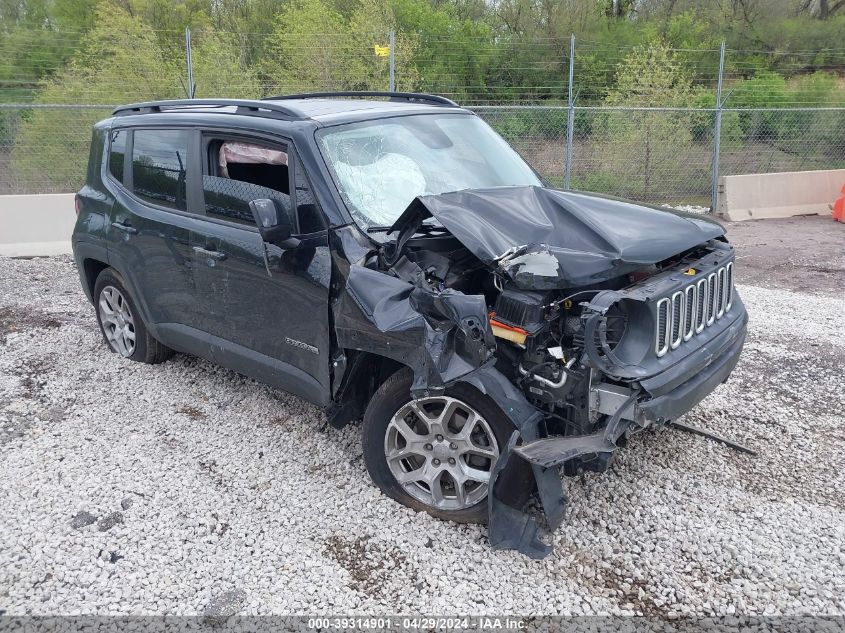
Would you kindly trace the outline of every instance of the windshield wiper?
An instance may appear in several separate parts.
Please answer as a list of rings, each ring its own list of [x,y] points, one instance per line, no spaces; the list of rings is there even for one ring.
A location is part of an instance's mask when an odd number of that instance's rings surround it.
[[[447,232],[447,229],[441,225],[423,224],[416,229],[415,233]],[[387,226],[370,226],[372,227],[367,227],[366,232],[370,233],[379,232],[388,232],[393,227]]]

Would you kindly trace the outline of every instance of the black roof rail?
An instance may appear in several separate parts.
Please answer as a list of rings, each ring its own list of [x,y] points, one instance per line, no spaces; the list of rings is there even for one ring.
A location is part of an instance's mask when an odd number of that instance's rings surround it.
[[[303,115],[295,110],[282,105],[269,103],[265,101],[236,99],[186,99],[182,100],[164,100],[138,103],[121,106],[113,110],[113,115],[120,116],[139,114],[161,113],[171,109],[175,110],[196,107],[237,107],[236,114],[271,117],[280,117],[290,119],[304,119]]]
[[[376,91],[337,91],[335,92],[319,92],[284,95],[263,98],[261,101],[314,98],[349,97],[389,97],[391,101],[408,101],[409,103],[418,102],[455,107],[460,107],[457,103],[443,96],[422,93],[402,92]]]

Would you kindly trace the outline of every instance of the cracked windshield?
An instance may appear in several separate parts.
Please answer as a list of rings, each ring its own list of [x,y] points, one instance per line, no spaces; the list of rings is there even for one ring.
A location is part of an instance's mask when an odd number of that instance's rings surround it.
[[[542,184],[537,176],[518,154],[482,121],[470,115],[418,115],[392,118],[334,127],[318,133],[321,149],[331,168],[336,183],[355,220],[364,227],[373,230],[390,226],[416,197],[469,189]]]

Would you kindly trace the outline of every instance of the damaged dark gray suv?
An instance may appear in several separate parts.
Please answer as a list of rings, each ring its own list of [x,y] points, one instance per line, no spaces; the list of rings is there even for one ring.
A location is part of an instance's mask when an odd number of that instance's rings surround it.
[[[734,254],[720,225],[708,219],[587,194],[549,189],[519,155],[474,114],[441,97],[408,93],[322,93],[261,100],[202,100],[151,102],[126,106],[95,126],[86,183],[78,195],[73,247],[82,283],[110,349],[131,360],[156,363],[176,351],[198,355],[323,406],[330,424],[339,427],[362,417],[363,456],[373,481],[396,501],[447,520],[488,522],[490,543],[540,557],[550,550],[538,537],[538,517],[523,508],[534,493],[552,530],[561,522],[566,504],[558,475],[605,470],[630,435],[651,425],[665,425],[688,411],[730,376],[745,341],[747,314],[734,288]]]

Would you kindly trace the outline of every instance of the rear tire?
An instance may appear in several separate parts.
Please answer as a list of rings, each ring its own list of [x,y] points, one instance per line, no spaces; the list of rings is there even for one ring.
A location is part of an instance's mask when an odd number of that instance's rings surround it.
[[[491,471],[514,430],[513,424],[490,398],[466,383],[457,383],[446,390],[444,395],[412,401],[410,393],[413,376],[411,369],[403,368],[384,382],[374,395],[366,411],[362,426],[362,443],[364,460],[372,480],[385,494],[404,505],[442,519],[462,523],[486,523],[488,516],[487,504],[488,482],[473,479]],[[529,465],[521,460],[511,460],[506,469],[516,484],[506,500],[508,504],[521,508],[534,491],[533,475]],[[465,427],[472,420],[472,428]]]
[[[112,268],[106,268],[98,275],[94,289],[94,303],[99,327],[109,350],[133,361],[151,364],[161,363],[173,355],[173,351],[155,339],[149,332],[120,274]]]

